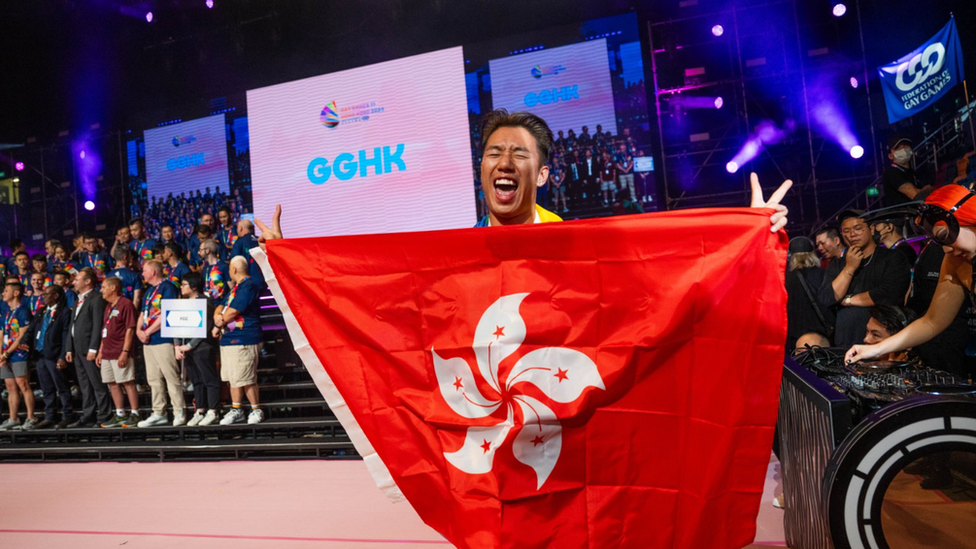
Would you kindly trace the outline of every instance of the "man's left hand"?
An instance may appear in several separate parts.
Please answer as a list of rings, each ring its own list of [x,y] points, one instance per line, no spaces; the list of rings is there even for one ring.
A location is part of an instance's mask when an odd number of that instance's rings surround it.
[[[752,194],[750,207],[757,208],[771,208],[775,210],[773,215],[770,218],[771,228],[771,232],[776,232],[784,227],[787,223],[787,219],[788,209],[783,205],[779,203],[793,184],[792,180],[785,180],[780,186],[770,197],[768,201],[764,201],[762,188],[761,188],[757,174],[753,172],[750,176]]]

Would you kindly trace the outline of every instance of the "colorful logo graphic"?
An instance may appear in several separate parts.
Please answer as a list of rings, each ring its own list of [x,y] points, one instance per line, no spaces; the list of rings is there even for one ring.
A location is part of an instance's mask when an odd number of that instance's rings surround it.
[[[320,114],[320,122],[328,128],[334,128],[340,124],[340,117],[337,106],[335,101],[331,101],[324,106]]]
[[[536,65],[531,69],[531,73],[534,78],[539,79],[545,76],[553,76],[565,71],[565,67],[561,65],[544,66],[540,65]]]
[[[187,145],[197,140],[197,138],[191,135],[186,137],[174,136],[172,140],[173,147],[178,147],[182,145]]]

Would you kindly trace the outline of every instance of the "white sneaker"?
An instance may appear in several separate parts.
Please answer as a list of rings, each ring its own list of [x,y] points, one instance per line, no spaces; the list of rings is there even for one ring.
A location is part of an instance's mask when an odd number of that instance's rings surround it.
[[[172,425],[176,427],[182,426],[187,424],[187,420],[185,412],[186,411],[182,409],[174,412],[174,419]]]
[[[264,418],[263,410],[259,409],[252,409],[247,418],[247,424],[257,424],[263,422]]]
[[[19,418],[11,418],[6,420],[2,423],[0,423],[0,431],[10,430],[16,427],[20,426],[21,422],[20,422]]]
[[[245,418],[243,411],[239,408],[232,408],[224,417],[219,423],[221,425],[231,425],[231,424],[243,422]]]
[[[192,417],[187,423],[187,426],[194,427],[200,424],[200,422],[204,419],[205,415],[202,410],[197,410]]]
[[[141,428],[165,425],[168,421],[166,415],[158,415],[153,413],[146,419],[139,422],[137,426]]]
[[[214,410],[209,410],[206,414],[198,424],[200,426],[208,426],[218,421],[219,419],[219,414]]]

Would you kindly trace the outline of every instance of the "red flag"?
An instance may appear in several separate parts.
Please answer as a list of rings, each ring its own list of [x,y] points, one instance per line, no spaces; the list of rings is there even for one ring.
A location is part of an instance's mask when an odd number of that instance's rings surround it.
[[[401,492],[426,522],[458,547],[572,547],[705,548],[742,547],[752,541],[775,423],[786,328],[784,283],[786,235],[769,233],[769,209],[710,209],[525,226],[273,241],[259,258],[284,315],[296,349],[382,489],[395,498]]]

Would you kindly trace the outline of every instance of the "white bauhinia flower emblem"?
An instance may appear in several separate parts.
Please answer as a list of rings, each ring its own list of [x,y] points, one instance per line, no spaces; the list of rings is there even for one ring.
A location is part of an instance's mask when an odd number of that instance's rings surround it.
[[[475,372],[463,358],[443,359],[431,348],[440,392],[452,410],[466,419],[480,419],[490,416],[505,403],[508,418],[493,426],[472,426],[467,429],[463,446],[455,452],[445,452],[445,457],[454,467],[468,474],[481,474],[491,471],[495,453],[513,428],[516,432],[513,444],[513,454],[518,461],[535,469],[538,488],[542,488],[561,454],[562,429],[559,419],[548,405],[518,390],[523,383],[533,383],[547,398],[560,403],[571,403],[577,400],[587,387],[606,389],[595,363],[583,353],[569,348],[549,347],[531,351],[518,360],[504,380],[499,378],[499,364],[518,349],[526,336],[526,326],[518,310],[527,293],[502,296],[485,311],[476,328],[473,345],[479,375],[496,393],[483,395],[478,388]]]

